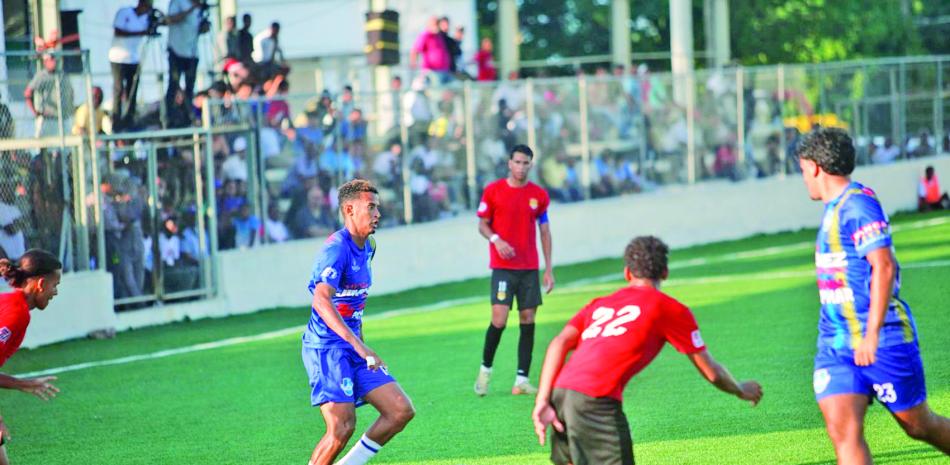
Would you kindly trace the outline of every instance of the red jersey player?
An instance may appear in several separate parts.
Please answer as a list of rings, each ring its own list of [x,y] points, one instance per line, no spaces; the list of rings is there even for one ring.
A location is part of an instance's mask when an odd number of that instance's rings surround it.
[[[45,309],[50,301],[57,293],[62,265],[56,257],[45,251],[34,249],[24,253],[18,264],[6,258],[0,260],[0,276],[7,281],[14,291],[0,295],[0,367],[17,351],[22,342],[30,319],[30,310],[34,308]],[[0,388],[14,389],[33,394],[46,401],[57,393],[58,389],[50,383],[56,378],[52,376],[30,379],[20,379],[0,373]],[[9,432],[0,417],[0,465],[9,464],[4,445],[9,438]]]
[[[476,215],[480,218],[479,233],[490,242],[491,293],[492,315],[486,334],[482,363],[474,388],[476,395],[487,395],[493,360],[513,302],[517,298],[519,311],[520,333],[518,352],[518,367],[512,394],[533,394],[538,390],[528,382],[528,377],[534,340],[536,308],[541,304],[536,228],[540,230],[542,250],[545,258],[543,281],[546,292],[550,293],[554,286],[551,255],[551,236],[547,210],[550,200],[544,189],[528,180],[528,173],[532,165],[533,151],[525,145],[515,145],[508,156],[509,176],[487,185]]]
[[[705,379],[721,390],[757,405],[762,395],[761,387],[754,381],[739,383],[708,354],[693,316],[689,309],[674,299],[659,291],[660,282],[667,277],[667,246],[657,238],[650,236],[635,238],[626,248],[624,275],[629,285],[607,296],[594,299],[570,320],[563,330],[549,345],[543,365],[533,418],[538,441],[544,445],[548,425],[553,425],[551,461],[559,465],[634,465],[632,441],[627,421],[622,409],[622,392],[628,381],[651,362],[667,342],[689,357]],[[565,365],[564,360],[570,350],[574,353]]]

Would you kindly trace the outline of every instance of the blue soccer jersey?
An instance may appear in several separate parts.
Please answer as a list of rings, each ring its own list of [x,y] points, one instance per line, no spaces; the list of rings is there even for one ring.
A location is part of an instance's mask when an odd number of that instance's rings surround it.
[[[865,335],[870,303],[871,266],[866,257],[871,252],[882,247],[893,247],[888,219],[872,190],[853,181],[841,195],[827,204],[817,238],[815,261],[821,309],[819,328],[818,347],[839,350],[854,350]],[[881,330],[879,348],[916,342],[916,328],[909,306],[899,298],[900,272],[898,265],[892,298]]]
[[[363,248],[358,247],[345,227],[331,235],[326,241],[314,265],[308,287],[312,295],[318,283],[326,283],[336,290],[332,302],[344,321],[356,335],[360,338],[363,311],[372,281],[370,264],[375,251],[374,240],[368,240]],[[332,330],[312,307],[310,320],[303,336],[303,346],[311,348],[346,348],[351,346]]]

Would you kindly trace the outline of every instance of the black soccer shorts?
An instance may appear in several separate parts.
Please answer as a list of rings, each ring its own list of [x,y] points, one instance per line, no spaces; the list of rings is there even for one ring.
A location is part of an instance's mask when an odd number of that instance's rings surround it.
[[[566,389],[557,388],[552,391],[551,402],[559,420],[566,428],[562,434],[552,428],[551,443],[551,461],[557,465],[634,465],[633,445],[628,422],[622,410],[622,403],[610,397],[591,397],[579,392]]]
[[[542,301],[538,269],[526,270],[493,269],[491,280],[491,305],[504,305],[511,307],[516,296],[519,310],[539,307]]]

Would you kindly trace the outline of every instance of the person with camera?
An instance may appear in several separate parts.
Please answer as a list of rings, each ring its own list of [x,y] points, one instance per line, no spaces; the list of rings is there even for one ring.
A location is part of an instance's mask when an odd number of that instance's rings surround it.
[[[206,10],[206,6],[199,0],[170,0],[165,23],[168,27],[168,35],[167,44],[168,48],[169,80],[165,98],[166,102],[166,107],[170,108],[174,102],[175,94],[178,89],[183,89],[185,102],[191,102],[194,96],[195,81],[198,62],[197,45],[199,34],[206,31],[208,23],[204,21],[203,14]],[[184,87],[180,88],[180,80],[184,73]]]
[[[113,79],[113,104],[112,113],[114,134],[120,132],[130,125],[134,119],[138,81],[136,76],[140,62],[140,50],[143,38],[154,32],[155,22],[151,0],[139,0],[136,6],[120,8],[116,14],[114,21],[114,37],[108,53]]]

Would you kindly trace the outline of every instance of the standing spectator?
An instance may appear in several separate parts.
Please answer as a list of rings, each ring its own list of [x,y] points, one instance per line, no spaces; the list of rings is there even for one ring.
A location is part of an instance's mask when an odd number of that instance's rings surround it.
[[[194,89],[198,62],[197,47],[201,17],[200,3],[196,0],[170,0],[166,20],[168,28],[167,44],[168,48],[169,80],[165,98],[167,106],[171,106],[175,97],[175,92],[179,87],[182,74],[184,75],[184,97],[186,102],[192,102],[194,95]]]
[[[252,23],[252,18],[250,14],[244,14],[242,18],[242,27],[238,33],[238,47],[239,53],[238,60],[246,65],[250,64],[253,60],[252,56],[255,50],[254,37],[250,30]]]
[[[274,21],[269,28],[257,34],[254,38],[254,49],[251,56],[261,69],[262,76],[272,76],[276,71],[278,67],[284,60],[283,53],[279,44],[279,38],[280,24]]]
[[[215,45],[217,58],[218,62],[223,64],[227,60],[232,59],[241,61],[240,38],[240,34],[237,28],[236,16],[228,16],[225,20],[223,30],[219,32]]]
[[[57,59],[49,54],[44,54],[42,58],[43,67],[34,76],[26,88],[24,94],[27,106],[35,116],[35,137],[50,136],[58,133],[59,119],[63,118],[63,129],[70,127],[67,122],[73,111],[73,89],[67,77],[57,71]]]
[[[458,69],[457,65],[461,57],[461,48],[460,41],[449,35],[450,27],[450,22],[448,16],[444,16],[438,20],[439,35],[444,43],[449,57],[448,70],[452,74],[456,73]]]
[[[287,241],[290,237],[290,233],[287,227],[280,219],[280,213],[279,206],[275,203],[273,203],[268,206],[267,217],[264,222],[264,232],[268,242],[278,243]]]
[[[925,170],[925,175],[921,178],[918,190],[918,210],[922,212],[932,210],[939,210],[950,209],[950,198],[946,192],[941,190],[939,182],[933,166],[927,166]]]
[[[349,115],[351,111],[355,108],[353,89],[351,85],[344,85],[342,93],[340,96],[340,105],[339,109],[341,114],[345,117]]]
[[[342,121],[340,128],[340,136],[343,143],[349,146],[351,155],[360,158],[365,155],[365,150],[367,134],[367,122],[363,117],[362,110],[358,108],[353,108],[348,114],[346,120]]]
[[[103,93],[102,88],[95,85],[92,89],[92,110],[90,110],[90,102],[87,101],[78,107],[73,118],[74,122],[72,130],[72,134],[77,135],[85,135],[89,132],[90,111],[94,112],[93,116],[94,132],[100,134],[108,132],[104,129],[103,122],[106,117],[106,113],[101,107],[103,100]]]
[[[261,229],[261,223],[258,217],[254,216],[251,212],[251,207],[249,203],[244,203],[240,208],[237,215],[232,220],[235,237],[235,247],[241,249],[255,247],[259,242],[259,236]]]
[[[112,115],[114,132],[119,132],[131,125],[135,114],[136,96],[138,84],[137,74],[140,60],[139,51],[142,40],[148,33],[149,25],[149,13],[152,9],[152,0],[139,0],[137,7],[125,7],[118,10],[114,20],[114,36],[108,55],[111,66],[113,81],[113,104]]]
[[[403,123],[408,129],[409,144],[411,146],[423,143],[427,139],[428,128],[433,118],[433,116],[426,91],[427,81],[426,76],[418,76],[412,83],[411,91],[406,93],[403,97],[402,108],[404,112],[403,117]]]
[[[497,79],[497,69],[495,66],[493,56],[493,44],[490,38],[486,37],[482,39],[479,51],[475,54],[474,59],[478,68],[477,81],[493,81]]]
[[[416,68],[419,64],[419,55],[422,54],[421,67],[424,71],[435,73],[438,77],[440,83],[445,83],[451,78],[449,73],[450,67],[451,57],[445,43],[440,34],[437,17],[433,16],[428,21],[426,30],[420,34],[410,52],[410,68]]]

